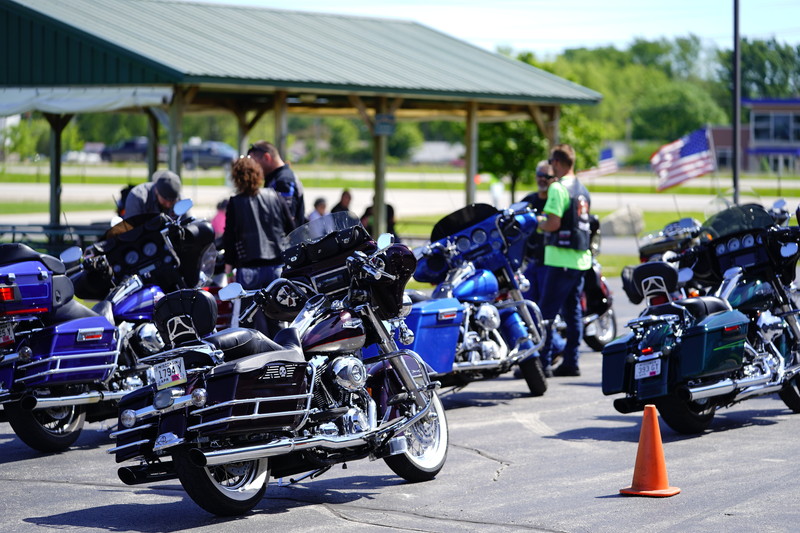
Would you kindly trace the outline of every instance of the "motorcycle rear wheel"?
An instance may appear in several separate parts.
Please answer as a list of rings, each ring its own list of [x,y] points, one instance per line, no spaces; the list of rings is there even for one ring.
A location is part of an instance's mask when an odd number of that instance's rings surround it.
[[[404,432],[408,446],[405,452],[384,458],[385,462],[393,472],[407,481],[414,482],[428,481],[434,478],[442,468],[446,460],[449,440],[449,433],[444,408],[438,396],[434,391],[431,399],[432,405],[428,415],[413,425]]]
[[[655,402],[656,406],[662,418],[669,427],[679,433],[686,434],[698,434],[708,429],[715,415],[716,406],[709,401],[701,402],[684,400],[675,395],[668,395]]]
[[[206,511],[219,516],[235,516],[244,514],[257,505],[265,493],[269,476],[268,459],[262,459],[202,467],[197,466],[189,459],[188,450],[177,450],[173,456],[174,469],[184,489],[194,502]]]
[[[84,406],[75,406],[57,407],[45,409],[25,410],[14,402],[3,407],[7,414],[9,424],[17,435],[26,445],[41,452],[50,453],[65,451],[77,440],[82,430],[86,415]]]
[[[609,308],[606,312],[598,317],[594,322],[596,333],[595,335],[584,335],[583,339],[589,347],[596,351],[600,351],[611,341],[617,336],[617,327],[615,315],[613,309]]]
[[[796,376],[784,384],[783,390],[779,391],[779,396],[786,406],[790,408],[795,413],[800,413],[800,376]]]
[[[518,364],[519,368],[528,386],[531,395],[535,397],[541,396],[547,391],[547,380],[540,357],[528,357]]]

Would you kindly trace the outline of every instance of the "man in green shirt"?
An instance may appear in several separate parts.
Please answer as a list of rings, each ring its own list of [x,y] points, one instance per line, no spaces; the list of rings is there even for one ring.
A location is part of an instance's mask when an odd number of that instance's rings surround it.
[[[561,365],[553,371],[550,367],[552,357],[551,340],[553,335],[549,335],[540,355],[547,374],[558,376],[580,376],[578,350],[582,334],[582,311],[580,299],[583,288],[584,272],[591,268],[592,258],[589,246],[589,214],[590,200],[588,191],[577,179],[574,173],[575,153],[570,145],[560,144],[551,149],[550,160],[554,175],[559,179],[550,185],[542,216],[538,216],[539,230],[546,232],[544,263],[547,268],[540,304],[543,317],[550,326],[558,313],[566,324],[566,344]]]

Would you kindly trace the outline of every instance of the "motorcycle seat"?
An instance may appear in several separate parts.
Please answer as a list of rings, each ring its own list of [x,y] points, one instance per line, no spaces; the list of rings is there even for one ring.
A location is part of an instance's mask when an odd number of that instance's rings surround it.
[[[81,304],[75,300],[71,300],[62,306],[56,309],[52,321],[53,324],[59,324],[71,320],[82,318],[88,318],[100,316],[104,316]],[[113,319],[108,321],[112,324],[114,324]]]
[[[54,257],[46,254],[42,254],[37,252],[28,246],[20,243],[6,243],[0,245],[0,265],[4,265],[18,263],[24,261],[38,261],[42,263],[55,274],[63,275],[66,271],[66,267],[61,261]]]
[[[255,354],[264,352],[277,351],[282,349],[281,345],[275,342],[262,333],[256,330],[244,328],[231,328],[205,338],[204,340],[223,352],[225,361],[234,361]]]
[[[687,309],[696,320],[701,320],[711,314],[723,311],[728,311],[732,309],[728,302],[720,298],[712,296],[700,296],[676,301],[675,304]]]

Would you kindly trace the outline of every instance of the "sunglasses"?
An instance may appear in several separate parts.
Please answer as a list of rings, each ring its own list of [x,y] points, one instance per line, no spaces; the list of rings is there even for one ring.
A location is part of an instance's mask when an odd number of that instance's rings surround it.
[[[537,178],[554,179],[556,178],[556,176],[544,173],[536,173],[536,176]]]

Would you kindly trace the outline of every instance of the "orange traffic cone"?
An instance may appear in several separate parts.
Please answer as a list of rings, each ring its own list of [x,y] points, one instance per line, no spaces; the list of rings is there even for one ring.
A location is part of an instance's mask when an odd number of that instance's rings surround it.
[[[656,408],[653,404],[645,406],[633,478],[631,486],[620,490],[620,494],[656,497],[666,497],[675,495],[680,492],[680,488],[669,486]]]

